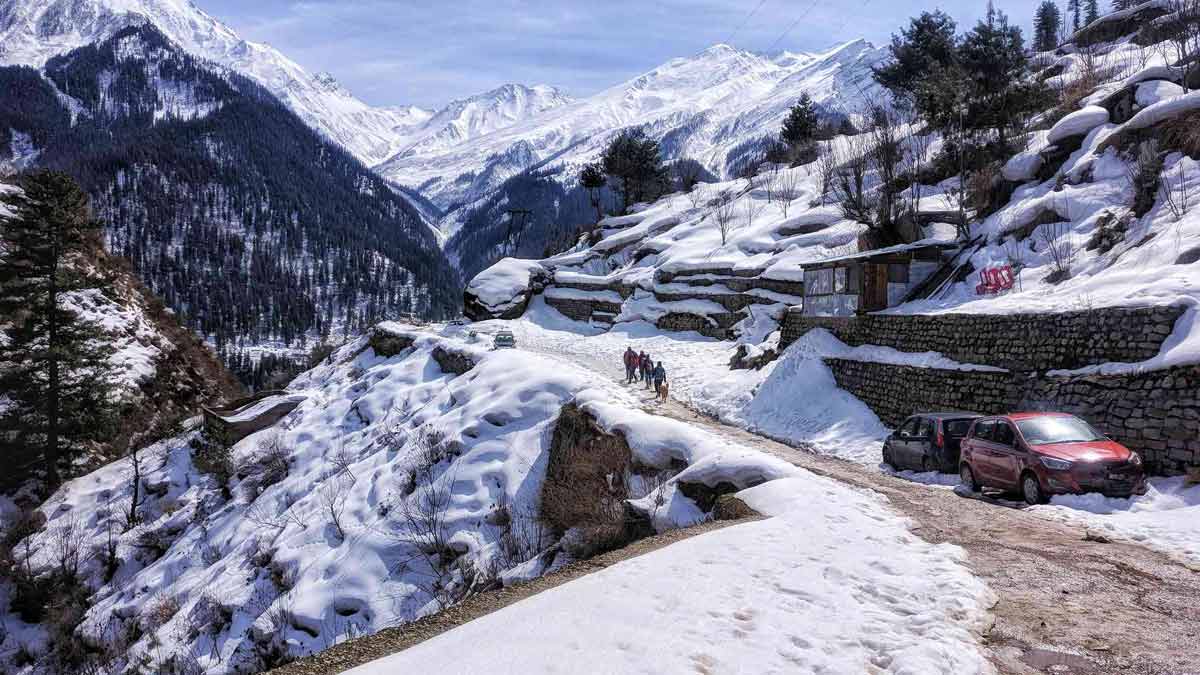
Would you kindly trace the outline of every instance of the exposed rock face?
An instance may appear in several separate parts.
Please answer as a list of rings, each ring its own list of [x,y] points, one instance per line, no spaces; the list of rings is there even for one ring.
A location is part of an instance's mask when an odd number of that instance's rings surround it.
[[[416,339],[416,335],[398,330],[386,324],[381,324],[373,328],[368,339],[368,344],[377,355],[386,358],[392,357],[412,347]]]
[[[477,365],[473,357],[469,354],[463,352],[448,350],[441,346],[437,346],[432,352],[432,356],[443,372],[450,373],[457,375],[462,375],[470,371]]]

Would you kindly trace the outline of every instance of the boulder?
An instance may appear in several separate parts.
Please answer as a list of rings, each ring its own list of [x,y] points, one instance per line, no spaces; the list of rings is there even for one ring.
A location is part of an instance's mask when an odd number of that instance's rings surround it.
[[[492,319],[515,319],[523,315],[532,297],[543,290],[552,280],[552,273],[538,261],[509,258],[505,258],[479,274],[469,283],[464,293],[464,314],[470,319],[476,321]]]

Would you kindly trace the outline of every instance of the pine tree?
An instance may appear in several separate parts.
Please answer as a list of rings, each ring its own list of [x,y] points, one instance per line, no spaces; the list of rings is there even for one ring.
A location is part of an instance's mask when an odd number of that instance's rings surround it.
[[[1099,18],[1099,13],[1098,0],[1086,0],[1085,11],[1085,19],[1084,21],[1085,25],[1089,25]]]
[[[87,195],[68,175],[44,170],[29,175],[21,181],[21,190],[1,197],[14,215],[0,224],[0,314],[3,318],[4,340],[0,342],[0,388],[11,401],[0,419],[0,431],[13,444],[8,454],[20,465],[31,465],[40,460],[47,484],[58,485],[61,465],[83,451],[90,442],[103,440],[112,432],[114,423],[110,357],[114,351],[99,326],[81,316],[71,305],[83,295],[103,292],[103,283],[86,272],[86,251],[99,248],[99,225],[92,219]]]
[[[909,102],[915,97],[922,81],[935,71],[952,67],[956,60],[956,24],[950,16],[940,11],[922,13],[919,17],[911,19],[909,27],[902,30],[899,36],[893,35],[889,50],[891,58],[887,64],[874,70],[875,80],[889,90],[898,102]]]
[[[1078,31],[1081,27],[1081,5],[1080,0],[1068,0],[1067,5],[1067,11],[1072,15],[1073,27],[1073,31]]]
[[[1142,2],[1142,0],[1113,0],[1112,6],[1113,11],[1122,11],[1136,6]]]
[[[641,129],[626,129],[617,135],[606,148],[601,161],[605,173],[616,180],[622,196],[625,212],[633,204],[656,199],[669,189],[670,179],[668,170],[663,166],[658,142],[645,136]]]
[[[966,117],[974,128],[994,131],[1001,151],[1007,150],[1008,131],[1020,126],[1030,113],[1045,104],[1046,92],[1043,84],[1028,82],[1028,61],[1020,28],[1009,23],[1007,16],[989,5],[988,16],[963,38],[958,54],[958,60],[971,85]]]
[[[801,94],[797,103],[790,109],[787,117],[784,121],[780,136],[781,140],[793,151],[811,142],[818,127],[819,119],[815,104],[807,92]]]
[[[1052,0],[1044,0],[1036,12],[1034,28],[1034,50],[1041,52],[1052,51],[1057,47],[1059,33],[1061,29],[1061,15],[1057,4]]]
[[[582,168],[579,175],[580,185],[587,190],[590,202],[596,213],[596,220],[597,224],[603,217],[603,213],[601,201],[601,191],[608,182],[602,165],[598,163],[589,163]]]

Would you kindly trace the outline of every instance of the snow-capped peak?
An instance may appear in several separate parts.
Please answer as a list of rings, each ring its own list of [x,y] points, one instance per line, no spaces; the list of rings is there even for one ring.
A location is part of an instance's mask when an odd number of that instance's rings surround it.
[[[528,166],[554,158],[551,168],[569,168],[594,158],[613,132],[638,125],[661,141],[666,158],[694,158],[718,175],[727,174],[750,145],[777,133],[788,108],[806,91],[819,103],[856,111],[878,89],[871,79],[871,67],[885,55],[864,40],[853,40],[819,53],[766,56],[719,43],[692,55],[677,58],[587,98],[560,104],[540,112],[527,105],[522,111],[529,117],[506,116],[507,125],[494,130],[470,121],[484,109],[502,111],[515,92],[502,88],[452,104],[432,119],[445,129],[436,142],[415,143],[377,169],[387,177],[404,185],[420,186],[425,195],[442,207],[476,201]],[[456,120],[477,135],[454,133]]]
[[[52,57],[108,38],[123,28],[148,21],[187,52],[238,71],[268,88],[312,127],[350,151],[370,166],[394,154],[405,140],[401,132],[424,119],[387,108],[375,108],[354,97],[326,73],[313,75],[269,45],[247,41],[226,25],[201,10],[191,0],[0,0],[0,65],[27,65],[39,67]]]

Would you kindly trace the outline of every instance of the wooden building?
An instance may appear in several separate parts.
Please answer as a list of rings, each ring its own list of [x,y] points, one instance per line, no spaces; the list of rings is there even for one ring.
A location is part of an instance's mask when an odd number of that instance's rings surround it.
[[[803,314],[810,316],[843,316],[883,310],[902,303],[912,290],[934,274],[960,246],[955,242],[919,242],[912,244],[905,244],[804,264],[804,295]]]

